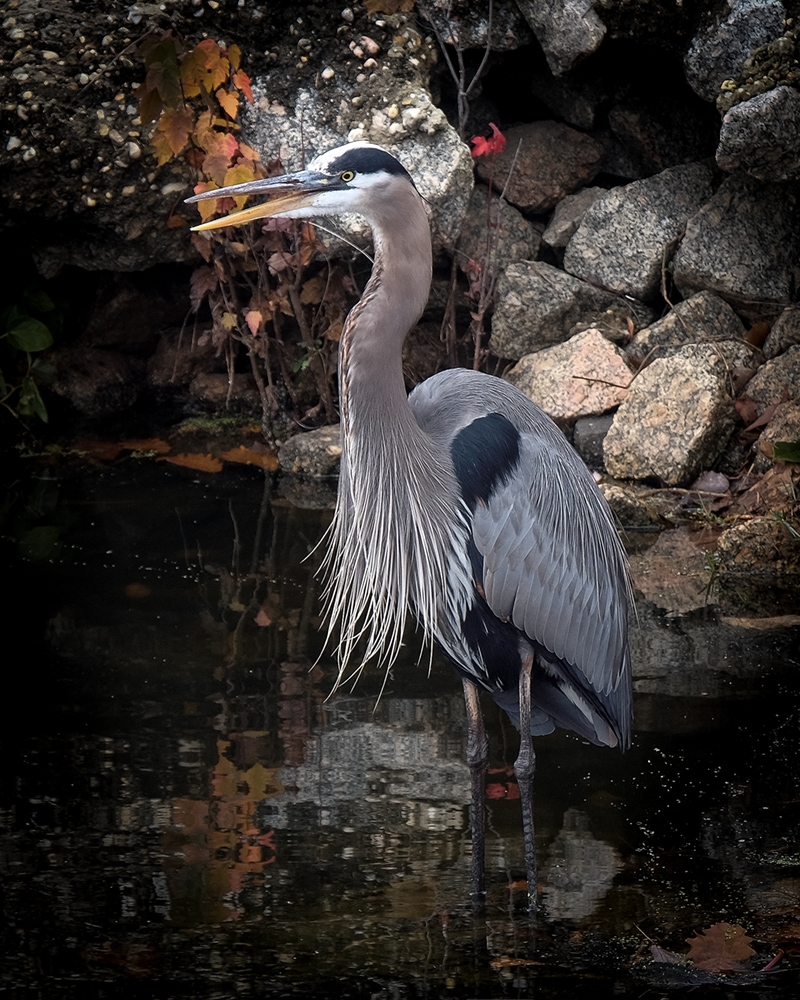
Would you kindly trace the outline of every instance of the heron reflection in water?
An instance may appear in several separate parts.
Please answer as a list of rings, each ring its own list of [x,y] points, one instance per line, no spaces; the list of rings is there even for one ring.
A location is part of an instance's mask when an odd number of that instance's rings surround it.
[[[532,804],[535,756],[531,737],[564,727],[599,745],[628,747],[631,727],[631,672],[627,633],[628,593],[627,561],[609,509],[593,478],[551,419],[520,391],[499,378],[462,368],[440,372],[406,394],[402,369],[402,344],[426,306],[432,274],[431,236],[425,205],[408,172],[395,157],[379,146],[356,141],[316,157],[305,171],[205,192],[188,201],[242,195],[274,195],[274,199],[195,227],[204,230],[270,217],[301,219],[356,213],[370,223],[375,247],[374,265],[363,295],[347,317],[340,340],[339,369],[342,452],[338,497],[325,561],[327,618],[331,632],[338,633],[339,682],[364,641],[363,661],[375,657],[387,670],[398,656],[408,615],[414,616],[428,643],[436,642],[462,679],[468,727],[467,755],[472,777],[472,891],[477,899],[484,893],[484,786],[489,747],[478,696],[485,690],[521,731],[520,750],[514,766],[521,797],[529,902],[535,907],[537,886]]]

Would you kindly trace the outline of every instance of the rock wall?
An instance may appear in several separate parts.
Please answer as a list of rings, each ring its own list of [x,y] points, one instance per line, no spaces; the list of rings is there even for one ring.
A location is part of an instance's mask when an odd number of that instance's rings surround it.
[[[288,170],[338,142],[363,138],[386,145],[407,165],[430,204],[437,262],[461,268],[457,315],[469,323],[468,282],[481,270],[496,280],[481,357],[489,369],[500,368],[534,396],[561,401],[550,408],[595,464],[602,451],[595,433],[606,434],[605,463],[616,476],[684,487],[707,468],[734,477],[771,467],[775,441],[800,440],[798,277],[800,272],[800,9],[798,0],[732,0],[671,6],[645,0],[587,0],[578,16],[569,1],[375,0],[363,4],[224,5],[198,0],[132,5],[112,2],[80,12],[70,3],[11,0],[3,23],[0,181],[5,245],[32,256],[46,278],[68,267],[118,272],[195,259],[185,229],[169,229],[164,222],[193,185],[182,162],[156,168],[133,92],[143,77],[136,46],[148,32],[179,31],[190,46],[205,36],[240,45],[254,84],[254,102],[244,116],[244,136],[267,159],[279,157]],[[508,138],[504,152],[472,160],[465,138],[488,134],[492,121]],[[596,378],[591,392],[574,392],[576,380],[621,366],[627,376]],[[434,285],[430,319],[440,320],[445,290]],[[61,380],[62,392],[78,407],[83,396],[69,377]],[[213,357],[201,352],[198,365],[213,366]],[[744,421],[756,428],[743,438]]]

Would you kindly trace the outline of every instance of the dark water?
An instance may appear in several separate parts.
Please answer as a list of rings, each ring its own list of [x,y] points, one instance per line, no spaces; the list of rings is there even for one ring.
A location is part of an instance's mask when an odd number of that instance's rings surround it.
[[[335,672],[328,657],[312,668],[321,648],[313,548],[330,516],[290,506],[255,472],[209,476],[133,461],[113,471],[51,472],[18,489],[10,529],[31,558],[14,565],[6,605],[5,700],[0,787],[2,930],[1,996],[276,997],[664,996],[694,986],[726,995],[796,996],[800,918],[798,630],[726,623],[711,609],[675,618],[641,603],[634,641],[638,691],[634,748],[623,756],[562,733],[539,739],[535,817],[545,913],[531,921],[517,883],[524,875],[517,789],[511,769],[518,741],[502,715],[486,705],[491,745],[486,910],[475,914],[469,906],[469,776],[464,760],[464,714],[459,685],[443,662],[417,667],[413,634],[376,707],[382,678],[365,674],[356,688],[326,701]],[[687,939],[716,922],[743,925],[757,955],[729,977],[651,961],[651,944],[685,955]],[[787,953],[772,973],[758,973],[781,948]]]

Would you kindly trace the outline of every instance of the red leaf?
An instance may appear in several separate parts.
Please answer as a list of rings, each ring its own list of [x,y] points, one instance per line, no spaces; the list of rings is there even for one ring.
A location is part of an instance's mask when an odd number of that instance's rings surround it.
[[[503,151],[506,144],[506,139],[494,123],[489,123],[492,134],[488,139],[482,136],[473,136],[470,141],[473,146],[472,155],[473,158],[488,155],[493,156]]]

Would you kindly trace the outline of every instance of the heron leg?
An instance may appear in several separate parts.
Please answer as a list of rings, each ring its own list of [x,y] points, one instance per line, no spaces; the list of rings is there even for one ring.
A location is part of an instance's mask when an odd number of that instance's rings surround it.
[[[535,768],[535,754],[530,729],[531,701],[531,675],[533,663],[533,650],[527,650],[522,652],[522,658],[519,681],[520,741],[520,750],[514,765],[514,769],[520,793],[523,827],[526,873],[527,879],[529,908],[534,911],[537,907],[537,868],[535,850],[533,812],[533,783]]]
[[[471,774],[472,797],[471,820],[472,852],[471,867],[472,897],[474,903],[481,903],[485,894],[484,860],[485,856],[485,782],[488,759],[488,740],[481,711],[477,685],[466,679],[462,680],[467,716],[467,759]]]

